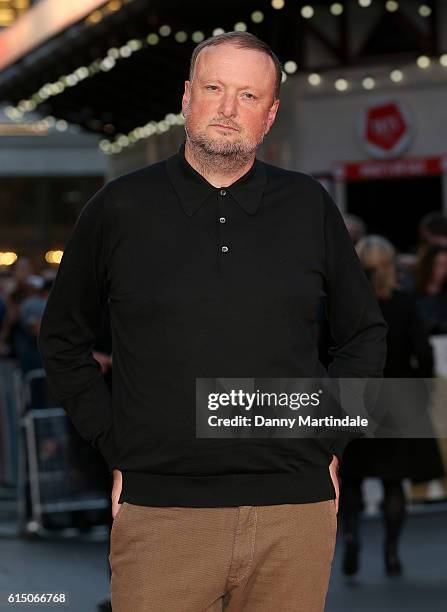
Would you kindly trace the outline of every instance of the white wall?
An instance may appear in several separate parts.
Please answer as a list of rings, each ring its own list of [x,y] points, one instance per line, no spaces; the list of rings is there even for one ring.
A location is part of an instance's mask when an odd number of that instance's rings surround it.
[[[273,162],[288,167],[318,174],[330,172],[335,161],[359,161],[372,158],[360,141],[358,125],[363,110],[376,99],[385,96],[401,102],[408,106],[413,117],[414,140],[404,156],[429,156],[447,153],[447,68],[435,67],[426,73],[421,68],[404,68],[405,82],[398,85],[387,84],[389,69],[356,71],[342,74],[349,80],[353,75],[357,84],[365,74],[377,73],[382,84],[374,91],[367,91],[357,86],[345,92],[337,92],[331,84],[338,74],[325,78],[320,90],[312,90],[303,76],[291,76],[285,82],[276,123],[263,148],[264,156]]]

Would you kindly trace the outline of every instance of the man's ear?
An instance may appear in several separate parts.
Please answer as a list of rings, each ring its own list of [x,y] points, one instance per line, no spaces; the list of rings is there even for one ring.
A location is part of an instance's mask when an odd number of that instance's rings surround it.
[[[191,94],[191,84],[189,80],[184,81],[184,92],[182,98],[182,114],[184,117],[186,107],[189,103],[190,98]]]
[[[279,107],[280,101],[279,99],[276,99],[273,103],[269,110],[266,127],[265,135],[269,132],[276,118],[276,115]]]

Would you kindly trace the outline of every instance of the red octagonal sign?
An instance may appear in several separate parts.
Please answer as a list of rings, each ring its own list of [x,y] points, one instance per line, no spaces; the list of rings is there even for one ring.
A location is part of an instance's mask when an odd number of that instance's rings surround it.
[[[409,144],[411,137],[411,129],[408,111],[403,108],[402,104],[392,100],[387,100],[371,106],[367,108],[364,114],[362,135],[365,146],[375,157],[393,157],[401,154]]]

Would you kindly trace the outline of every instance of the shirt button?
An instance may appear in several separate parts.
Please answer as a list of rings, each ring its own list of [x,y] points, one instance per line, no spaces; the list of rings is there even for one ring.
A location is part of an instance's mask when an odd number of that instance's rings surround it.
[[[220,195],[223,196],[227,195],[226,194],[226,190],[225,189],[221,189],[220,191]]]
[[[221,249],[221,251],[225,253],[225,252],[229,252],[227,251],[229,250],[227,246],[222,246]]]
[[[226,218],[224,217],[220,217],[219,219],[220,223],[224,223],[226,222]]]

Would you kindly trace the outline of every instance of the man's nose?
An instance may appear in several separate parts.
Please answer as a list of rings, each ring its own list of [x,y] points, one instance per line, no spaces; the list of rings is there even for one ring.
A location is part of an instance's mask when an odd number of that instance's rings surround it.
[[[235,116],[237,113],[237,96],[230,94],[225,94],[222,98],[219,106],[219,110],[221,114],[227,117]]]

